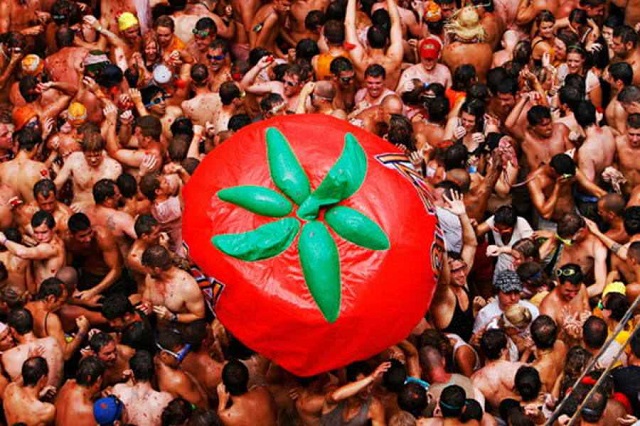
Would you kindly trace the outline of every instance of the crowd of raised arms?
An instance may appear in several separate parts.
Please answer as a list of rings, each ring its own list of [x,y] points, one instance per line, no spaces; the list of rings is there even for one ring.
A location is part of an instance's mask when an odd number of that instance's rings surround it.
[[[44,425],[405,426],[416,425],[640,425],[640,318],[633,317],[640,277],[640,0],[329,0],[0,0],[0,425]],[[380,136],[406,153],[409,163],[431,189],[447,252],[431,306],[407,338],[370,359],[311,377],[296,377],[234,338],[215,317],[214,281],[194,265],[182,240],[183,188],[204,157],[244,127],[275,116],[310,113],[331,115]]]

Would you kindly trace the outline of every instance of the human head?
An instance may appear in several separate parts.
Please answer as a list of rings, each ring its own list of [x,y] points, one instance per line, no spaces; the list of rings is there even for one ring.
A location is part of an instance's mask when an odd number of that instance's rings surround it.
[[[121,293],[113,293],[113,294],[106,296],[101,306],[101,313],[106,318],[109,323],[109,326],[117,330],[121,330],[128,325],[134,322],[136,317],[136,313],[134,308],[127,296]]]
[[[412,414],[413,416],[420,417],[426,408],[428,403],[427,394],[425,388],[417,383],[406,383],[398,394],[398,405],[400,409]]]
[[[465,390],[461,386],[455,385],[449,385],[443,389],[439,399],[438,406],[443,418],[458,418],[462,413],[465,406],[466,394]]]
[[[171,401],[164,409],[161,416],[161,425],[179,426],[184,425],[189,419],[193,411],[192,404],[186,400],[178,397]]]
[[[208,45],[207,57],[209,64],[209,68],[214,74],[221,70],[225,65],[228,61],[229,55],[229,47],[227,41],[223,39],[216,39]]]
[[[428,71],[431,71],[435,68],[442,49],[442,44],[437,38],[433,37],[429,37],[424,39],[423,39],[419,45],[418,50],[422,66]]]
[[[367,40],[369,44],[372,49],[382,49],[386,46],[388,41],[389,33],[383,26],[377,25],[371,25],[367,31]]]
[[[481,339],[481,348],[483,352],[488,360],[499,360],[507,350],[507,337],[504,331],[497,329],[488,329],[483,335]]]
[[[93,413],[95,421],[101,426],[113,426],[115,422],[121,419],[124,409],[124,405],[122,401],[114,395],[111,395],[97,399],[93,405]]]
[[[596,109],[594,105],[589,101],[583,100],[577,104],[575,110],[573,110],[576,120],[579,125],[585,129],[591,126],[596,125]]]
[[[384,82],[386,78],[386,71],[381,65],[377,64],[373,64],[368,66],[364,73],[365,86],[370,97],[375,99],[382,95],[385,89]]]
[[[33,331],[33,318],[31,313],[26,309],[22,308],[18,308],[10,311],[7,317],[7,325],[10,327],[13,337],[17,339],[18,336],[23,336]]]
[[[553,130],[550,110],[548,107],[540,105],[534,105],[527,113],[527,121],[534,134],[541,138],[546,139],[552,136]]]
[[[48,378],[49,368],[46,359],[40,356],[31,357],[24,361],[21,371],[22,375],[23,383],[25,387],[44,387]]]
[[[498,300],[501,309],[503,310],[510,306],[519,302],[520,298],[520,294],[523,288],[520,278],[516,272],[511,270],[504,270],[498,272],[495,276],[494,283],[494,287],[497,292]]]
[[[217,35],[217,27],[214,21],[209,17],[203,17],[197,21],[192,31],[194,39],[197,49],[201,52],[206,51],[209,45],[212,41],[216,39]]]
[[[538,349],[543,350],[551,349],[553,348],[558,336],[558,328],[556,322],[549,315],[539,315],[532,323],[530,329],[532,339]]]
[[[104,160],[104,152],[105,142],[100,133],[98,132],[87,132],[83,134],[81,145],[84,158],[88,166],[92,169],[98,168]]]
[[[583,241],[588,234],[588,230],[586,228],[586,224],[583,217],[575,213],[568,213],[563,215],[558,223],[557,232],[558,237],[562,239],[564,244],[571,245]]]
[[[401,362],[396,359],[390,359],[391,365],[389,369],[383,374],[383,384],[386,389],[394,393],[398,393],[402,388],[404,384],[407,377],[407,372],[405,366]]]
[[[477,81],[477,76],[476,71],[474,66],[469,64],[463,64],[456,68],[452,77],[452,89],[456,91],[466,92],[471,85]]]
[[[323,33],[326,40],[329,45],[338,46],[342,46],[345,38],[344,25],[342,22],[335,20],[329,20],[325,22],[323,29]]]
[[[116,363],[118,356],[116,341],[114,339],[109,333],[99,332],[93,335],[89,340],[89,345],[94,354],[107,366],[112,366]]]
[[[577,88],[572,86],[568,86],[564,85],[566,86],[562,86],[558,92],[559,99],[561,107],[566,111],[567,109],[571,111],[575,111],[579,105],[583,102],[584,98],[584,94]]]
[[[603,312],[605,317],[617,322],[621,321],[624,316],[629,308],[630,304],[627,299],[625,295],[618,293],[610,293],[606,298],[604,302],[604,307]]]
[[[598,214],[604,222],[611,224],[614,220],[622,218],[626,205],[625,199],[621,194],[614,193],[610,194],[606,194],[599,199],[597,204]]]
[[[544,39],[549,39],[553,37],[553,31],[554,25],[556,20],[554,15],[551,11],[547,10],[541,10],[538,14],[535,20],[538,28],[538,35]]]
[[[627,25],[622,25],[614,28],[612,36],[612,50],[618,57],[624,59],[628,58],[630,54],[636,50],[639,39],[638,35],[634,29]]]
[[[222,374],[222,381],[229,393],[233,396],[239,396],[245,394],[248,390],[249,372],[246,366],[241,362],[237,360],[231,360],[223,367]]]
[[[515,384],[515,388],[525,402],[535,400],[538,396],[542,387],[542,383],[538,371],[534,367],[523,365],[517,370],[514,382]]]
[[[173,20],[170,16],[166,15],[162,15],[157,18],[154,23],[154,29],[157,35],[159,43],[162,48],[167,48],[171,43],[173,39],[174,35],[175,28],[175,24]]]
[[[601,419],[604,413],[607,406],[608,398],[600,389],[597,389],[586,401],[580,412],[580,415],[583,420],[592,424],[597,424]]]
[[[48,312],[54,312],[62,307],[65,302],[68,295],[64,283],[59,279],[55,277],[49,277],[41,282],[40,286],[36,295],[35,299],[44,302],[48,307]]]
[[[105,364],[93,355],[88,357],[84,358],[79,362],[76,372],[76,384],[89,388],[93,387],[97,391],[99,390],[102,382],[103,375],[105,371]]]
[[[265,119],[270,118],[277,116],[281,116],[286,114],[286,110],[287,106],[284,99],[280,94],[276,93],[270,93],[263,98],[260,102],[260,108],[265,118]]]
[[[518,219],[517,214],[514,208],[510,205],[506,205],[498,208],[494,215],[494,230],[500,234],[511,235],[516,224]]]
[[[337,84],[340,89],[346,89],[352,87],[355,83],[355,73],[353,65],[349,59],[340,56],[335,58],[331,61],[330,68],[330,73],[331,71],[333,81]]]
[[[115,181],[111,179],[101,179],[94,184],[92,191],[93,196],[94,200],[97,205],[103,205],[111,207],[116,207],[120,197],[119,189]]]
[[[631,85],[633,81],[633,70],[631,66],[626,62],[622,61],[614,63],[609,66],[605,75],[607,81],[619,92],[625,87]]]
[[[582,329],[583,329],[582,336],[584,344],[588,350],[599,350],[604,344],[608,335],[608,330],[606,322],[601,318],[594,316],[590,316],[584,323]]]
[[[155,373],[155,369],[152,356],[148,351],[140,350],[135,352],[135,355],[129,360],[129,364],[133,373],[134,379],[138,382],[147,382],[151,381]]]
[[[231,105],[240,106],[242,103],[242,93],[236,82],[224,82],[220,87],[219,92],[220,98],[222,105],[227,106]]]
[[[640,233],[640,206],[632,206],[625,209],[623,217],[623,223],[626,233],[630,236]]]
[[[37,182],[34,186],[33,190],[33,194],[39,208],[42,210],[52,214],[55,211],[57,204],[56,196],[57,192],[56,187],[54,183],[51,179],[42,179]]]
[[[151,275],[155,277],[162,275],[162,273],[168,271],[172,265],[170,253],[167,249],[160,245],[156,244],[149,247],[142,253],[142,265],[146,267]]]
[[[42,210],[38,210],[32,217],[31,220],[31,224],[33,231],[34,236],[36,240],[40,243],[47,243],[51,241],[54,236],[55,220],[51,213]]]

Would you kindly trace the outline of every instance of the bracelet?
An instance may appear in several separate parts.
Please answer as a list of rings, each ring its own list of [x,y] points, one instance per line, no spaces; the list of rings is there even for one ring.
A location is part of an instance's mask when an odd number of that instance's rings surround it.
[[[610,248],[613,253],[617,254],[622,247],[622,245],[616,242],[614,242]]]

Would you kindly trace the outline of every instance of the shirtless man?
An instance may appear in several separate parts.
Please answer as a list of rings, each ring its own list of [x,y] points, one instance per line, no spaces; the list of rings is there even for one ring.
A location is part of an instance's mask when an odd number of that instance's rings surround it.
[[[535,359],[531,365],[538,371],[543,388],[543,392],[551,392],[558,377],[562,373],[568,346],[558,339],[558,327],[555,321],[550,317],[546,315],[541,315],[530,324],[531,337],[535,345],[534,355]]]
[[[355,105],[355,111],[352,113],[360,112],[368,108],[377,106],[382,104],[386,97],[390,95],[395,95],[395,92],[385,87],[386,72],[384,67],[378,64],[371,64],[366,70],[364,74],[364,87],[357,91],[354,99]]]
[[[100,0],[101,21],[112,33],[117,33],[119,29],[118,26],[118,16],[125,12],[129,12],[137,16],[140,21],[138,31],[141,29],[143,34],[146,33],[151,26],[151,6],[149,0]]]
[[[102,383],[102,376],[104,372],[104,364],[95,357],[89,357],[81,360],[78,365],[75,375],[75,380],[67,380],[58,393],[55,402],[56,415],[55,420],[56,424],[73,424],[79,426],[94,426],[96,421],[93,415],[93,399],[100,391]]]
[[[624,12],[624,16],[625,18],[624,23],[630,27],[634,27],[640,20],[640,5],[635,3],[634,1],[624,0],[612,0],[611,3],[621,8]]]
[[[515,23],[521,27],[527,28],[531,24],[541,11],[547,10],[554,14],[554,16],[559,7],[559,0],[520,0],[517,11]]]
[[[112,335],[104,332],[100,332],[94,334],[89,341],[90,352],[98,358],[103,363],[105,367],[102,387],[108,387],[127,380],[128,371],[130,366],[129,362],[136,351],[128,346],[118,344]]]
[[[524,140],[521,146],[531,171],[543,164],[549,164],[553,156],[567,151],[573,147],[568,139],[568,134],[565,125],[553,124],[549,108],[539,105],[532,105],[525,116],[529,126],[523,130],[519,119],[525,108],[534,96],[530,93],[525,93],[518,101],[505,122],[505,126],[517,140]]]
[[[191,78],[192,82],[191,87],[195,96],[181,103],[181,108],[185,116],[192,121],[194,125],[205,126],[207,122],[215,122],[215,119],[221,106],[220,95],[212,91],[209,86],[209,72],[207,67],[201,63],[197,63],[191,69]]]
[[[213,358],[211,354],[214,341],[214,337],[208,324],[204,321],[196,321],[187,325],[184,330],[185,339],[191,346],[191,351],[187,354],[182,363],[182,369],[193,376],[198,378],[199,382],[211,400],[215,400],[217,396],[217,386],[221,383],[223,363]]]
[[[27,36],[36,36],[44,32],[46,19],[49,14],[42,12],[41,4],[42,0],[11,0],[3,2],[0,6],[0,35],[11,31],[15,31]]]
[[[630,114],[627,119],[626,134],[619,136],[615,140],[616,150],[616,154],[619,171],[624,175],[626,182],[622,187],[623,193],[630,194],[632,190],[640,184],[640,164],[638,164],[637,159],[640,154],[640,114]]]
[[[639,37],[633,28],[626,25],[619,26],[614,29],[612,41],[612,49],[616,55],[614,59],[628,63],[633,68],[633,84],[636,85],[640,84],[640,53],[637,48],[638,46]]]
[[[228,81],[223,83],[218,90],[221,104],[218,110],[214,116],[212,122],[215,134],[229,130],[229,120],[236,114],[244,112],[244,103],[243,99],[244,95],[236,82]]]
[[[101,179],[93,186],[93,194],[95,205],[87,210],[87,215],[93,224],[103,227],[110,231],[115,238],[119,247],[123,257],[127,255],[132,241],[137,237],[134,228],[134,219],[127,213],[122,211],[117,208],[121,197],[120,191],[115,181],[110,179]]]
[[[141,93],[136,90],[131,90],[131,97],[141,118],[145,116],[156,118],[160,121],[162,130],[161,134],[167,142],[172,136],[170,129],[175,120],[183,114],[181,108],[172,103],[181,104],[182,96],[177,95],[177,89],[169,99],[165,88],[152,84],[142,89]],[[117,120],[117,111],[113,110],[114,106],[112,104],[105,108],[105,116],[109,113],[107,118],[109,125]],[[106,146],[111,156],[117,159],[110,149],[109,145]],[[136,135],[137,139],[140,140],[140,135]],[[172,105],[167,101],[171,99]],[[126,144],[127,140],[121,141]]]
[[[49,178],[49,172],[47,167],[44,163],[32,159],[35,155],[42,140],[40,134],[30,129],[23,129],[15,134],[18,144],[18,151],[14,159],[0,164],[0,183],[4,184],[8,186],[18,193],[23,200],[28,203],[34,200],[33,188],[36,183],[43,178]]]
[[[517,32],[510,29],[505,31],[500,42],[502,49],[497,51],[493,55],[492,64],[491,68],[499,67],[503,65],[507,62],[513,60],[513,52],[515,47],[519,41],[519,36]]]
[[[512,362],[508,361],[507,336],[502,330],[496,329],[490,329],[485,332],[481,339],[481,346],[486,358],[485,365],[471,376],[472,384],[480,390],[485,397],[488,404],[494,410],[496,411],[501,401],[506,398],[517,398],[514,389],[514,381],[516,372],[523,364],[519,362]]]
[[[310,12],[323,14],[329,4],[329,0],[299,0],[292,3],[288,14],[289,28],[284,29],[291,41],[292,46],[295,46],[301,39],[310,38],[316,41],[319,39],[320,34],[309,29],[307,26],[308,17]]]
[[[133,243],[129,252],[125,259],[125,264],[133,274],[138,286],[138,293],[141,294],[144,292],[144,283],[147,270],[142,264],[142,255],[147,248],[153,245],[159,244],[167,247],[166,234],[162,236],[160,230],[160,226],[157,220],[151,214],[142,214],[136,218],[134,225],[134,230],[137,237]]]
[[[187,45],[187,51],[194,59],[195,63],[206,64],[207,62],[207,55],[209,46],[213,40],[215,40],[217,36],[217,27],[213,19],[206,17],[200,17],[189,31],[191,40]],[[176,24],[176,34],[186,42],[188,38],[182,38],[178,31],[180,25]],[[174,20],[178,21],[178,19],[174,16]]]
[[[51,214],[54,218],[56,225],[55,231],[62,239],[67,231],[67,222],[73,211],[65,204],[57,200],[57,189],[53,181],[49,179],[41,179],[33,186],[33,192],[34,200],[15,209],[16,222],[19,228],[22,233],[33,237],[33,230],[30,225],[31,219],[36,212],[41,210]]]
[[[224,367],[222,373],[222,382],[218,387],[218,402],[217,412],[224,426],[250,426],[257,423],[267,426],[275,426],[277,422],[277,409],[273,397],[265,387],[259,386],[248,389],[249,377],[249,372],[246,366],[237,360],[231,360]],[[382,409],[382,418],[384,421],[384,413]],[[379,426],[374,420],[373,425]]]
[[[161,141],[164,125],[169,122],[163,122],[157,117],[153,115],[147,115],[137,118],[134,134],[138,141],[138,149],[134,150],[122,148],[119,144],[116,133],[117,108],[111,103],[105,110],[105,115],[108,123],[106,147],[110,157],[129,169],[130,172],[134,171],[138,172],[144,164],[147,157],[153,157],[156,161],[159,168],[162,163],[164,152],[164,148]],[[159,104],[155,104],[152,108],[153,113],[153,108],[157,108]],[[157,95],[163,96],[159,92]],[[115,180],[117,177],[111,179]]]
[[[619,135],[624,135],[627,129],[626,124],[628,115],[622,104],[617,98],[624,88],[631,85],[633,80],[633,68],[626,62],[617,62],[609,66],[605,72],[604,77],[605,81],[609,83],[611,87],[611,99],[605,110],[605,117],[608,125],[617,131]]]
[[[123,261],[113,236],[108,230],[102,227],[93,225],[87,216],[82,213],[76,213],[68,220],[69,232],[69,237],[66,242],[68,253],[79,265],[80,279],[79,292],[74,296],[82,300],[92,300],[98,295],[104,295],[120,291],[128,294],[133,290],[127,280],[122,275]]]
[[[296,411],[302,423],[302,426],[318,426],[320,421],[321,416],[326,394],[336,388],[336,385],[328,373],[324,373],[308,378],[303,378],[297,379],[301,386],[295,388],[290,392],[290,396],[294,401]]]
[[[68,295],[64,283],[57,278],[51,277],[43,281],[34,300],[27,303],[25,306],[32,314],[34,322],[34,333],[37,338],[54,337],[63,349],[64,357],[65,361],[69,360],[79,348],[89,330],[90,325],[87,319],[83,316],[76,318],[76,323],[78,328],[78,332],[72,340],[67,341],[58,313],[59,310],[66,301]]]
[[[286,18],[292,4],[291,0],[274,0],[273,2],[261,6],[253,16],[250,26],[246,30],[249,34],[250,48],[253,49],[259,47],[266,49],[281,58],[286,58],[286,54],[278,47],[276,40],[285,24]]]
[[[549,293],[545,296],[540,305],[540,311],[541,315],[546,315],[553,319],[560,329],[565,333],[569,333],[569,337],[575,338],[580,336],[571,336],[572,331],[565,328],[570,325],[574,325],[575,320],[581,320],[582,315],[589,310],[588,296],[582,272],[578,265],[569,263],[563,265],[558,270],[558,285]]]
[[[3,396],[3,407],[7,422],[12,425],[19,424],[24,424],[28,426],[41,426],[54,424],[56,413],[54,405],[49,402],[44,402],[45,398],[55,393],[47,389],[47,378],[50,371],[45,358],[37,356],[26,359],[21,362],[19,367],[22,375],[22,384],[15,382],[8,385]]]
[[[607,126],[601,127],[596,124],[596,109],[589,101],[583,101],[577,107],[574,113],[577,122],[584,130],[586,135],[586,139],[577,151],[577,163],[579,168],[584,174],[586,178],[593,182],[599,182],[602,171],[613,163],[616,150],[616,146],[612,130]]]
[[[626,244],[629,240],[629,236],[626,231],[624,225],[623,217],[626,205],[624,197],[620,194],[614,193],[610,193],[600,198],[597,203],[597,208],[598,214],[603,222],[607,224],[608,229],[604,234],[619,244]]]
[[[127,382],[116,384],[113,388],[111,392],[121,400],[126,408],[129,422],[141,426],[153,426],[161,423],[161,416],[164,409],[173,398],[172,394],[165,392],[159,392],[154,389],[152,385],[152,381],[155,375],[153,358],[147,351],[139,350],[130,360],[131,374]]]
[[[42,83],[33,76],[25,76],[20,81],[18,85],[20,95],[24,100],[27,106],[33,109],[44,124],[49,119],[55,119],[68,105],[70,101],[77,93],[77,86],[62,82],[50,82]]]
[[[43,211],[38,211],[33,216],[31,220],[31,225],[37,245],[33,247],[28,247],[9,240],[4,234],[0,232],[0,244],[4,245],[11,253],[19,257],[32,261],[35,284],[37,285],[47,278],[55,276],[59,269],[65,265],[66,255],[64,244],[62,240],[55,232],[55,221],[53,217],[50,213]],[[34,293],[38,290],[34,288],[29,291]]]
[[[564,214],[575,211],[575,204],[572,194],[572,187],[576,181],[590,193],[598,198],[605,195],[605,191],[587,179],[569,156],[565,154],[555,154],[548,164],[542,164],[530,174],[526,181],[531,197],[532,202],[541,218],[547,220],[558,221]]]
[[[395,0],[387,0],[387,7],[391,21],[389,37],[390,44],[386,50],[387,35],[383,33],[375,26],[370,27],[367,34],[369,49],[362,45],[357,35],[356,22],[356,0],[348,0],[345,21],[345,41],[355,47],[348,52],[355,67],[357,77],[360,82],[366,79],[365,72],[372,64],[379,64],[384,68],[386,76],[385,81],[386,88],[394,90],[397,86],[401,70],[401,65],[404,53],[401,22]]]
[[[108,156],[104,150],[105,146],[104,140],[98,131],[88,131],[83,135],[82,146],[82,152],[74,152],[68,157],[54,182],[58,190],[61,188],[68,179],[72,179],[74,197],[72,206],[78,211],[82,211],[93,205],[92,189],[96,182],[102,179],[117,179],[122,172],[122,167],[119,162]]]
[[[212,92],[218,92],[223,83],[233,81],[231,73],[231,61],[229,55],[229,50],[228,43],[222,39],[216,39],[208,47],[207,56],[206,54],[209,74],[209,87]]]
[[[414,79],[418,79],[426,85],[433,83],[439,83],[443,85],[445,89],[450,87],[452,82],[451,72],[447,66],[438,62],[442,48],[440,41],[435,36],[421,40],[418,49],[420,59],[420,63],[411,66],[403,71],[396,89],[396,93],[400,94],[408,89],[407,84]]]
[[[89,49],[82,47],[65,47],[45,58],[45,71],[52,81],[67,83],[78,89],[80,82],[80,77],[82,73],[84,60],[89,52]]]
[[[558,221],[557,236],[549,239],[540,247],[541,257],[550,256],[556,260],[554,265],[549,265],[550,270],[558,270],[563,266],[571,263],[579,266],[585,277],[585,282],[591,284],[587,288],[588,298],[600,296],[604,288],[607,272],[607,247],[594,235],[590,233],[583,217],[573,213],[567,213]]]
[[[335,90],[334,86],[328,81],[321,81],[317,82],[311,82],[306,84],[301,91],[298,106],[296,113],[312,113],[328,115],[341,119],[347,119],[347,115],[345,111],[334,108]],[[308,103],[311,108],[306,108]]]
[[[158,244],[146,249],[142,256],[142,263],[147,269],[147,276],[145,282],[145,288],[142,299],[148,304],[153,306],[153,310],[162,321],[167,322],[189,323],[204,318],[205,311],[204,300],[199,287],[194,278],[188,273],[172,265],[171,258],[168,250]]]
[[[246,73],[241,82],[240,85],[246,92],[258,96],[263,96],[272,93],[276,93],[282,96],[286,102],[288,111],[295,111],[298,104],[300,91],[307,77],[301,68],[297,65],[293,65],[288,68],[283,78],[283,82],[276,81],[272,81],[261,83],[255,83],[256,78],[260,72],[270,66],[273,61],[272,56],[263,56],[253,68]]]
[[[355,73],[353,65],[349,59],[343,57],[339,57],[332,60],[330,67],[331,75],[331,80],[336,90],[336,96],[334,100],[334,107],[343,110],[348,113],[352,111],[355,105],[355,95],[357,92],[358,88],[355,81]]]
[[[175,397],[180,397],[185,399],[195,406],[206,409],[209,405],[206,394],[200,385],[197,379],[186,372],[181,367],[181,363],[190,349],[190,346],[184,344],[182,337],[172,330],[160,330],[157,340],[157,345],[159,350],[154,359],[156,373],[158,386],[161,391],[169,393]]]
[[[8,275],[7,283],[12,286],[18,289],[22,293],[26,292],[30,289],[36,289],[36,283],[34,282],[33,271],[31,261],[17,256],[4,247],[0,247],[0,262],[5,265]],[[22,237],[17,229],[13,228],[5,228],[4,231],[6,237],[11,241],[22,244]]]
[[[15,347],[2,353],[2,365],[12,381],[16,381],[21,374],[20,367],[24,361],[28,359],[34,350],[42,350],[42,355],[49,367],[48,372],[44,375],[48,377],[45,384],[50,386],[59,387],[62,382],[64,365],[63,351],[56,339],[52,337],[40,338],[36,338],[33,332],[33,318],[30,312],[25,309],[13,309],[8,315],[8,325],[10,328],[10,333],[18,345]]]

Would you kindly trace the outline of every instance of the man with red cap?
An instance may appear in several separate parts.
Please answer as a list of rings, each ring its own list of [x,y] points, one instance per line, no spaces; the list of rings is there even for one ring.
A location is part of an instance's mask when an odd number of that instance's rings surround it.
[[[438,62],[442,48],[442,43],[435,37],[429,37],[422,40],[418,47],[418,52],[420,59],[420,63],[413,65],[405,70],[402,74],[396,90],[399,93],[413,90],[413,85],[412,80],[419,79],[426,85],[433,83],[440,83],[446,88],[451,86],[452,79],[450,71],[448,67]]]

